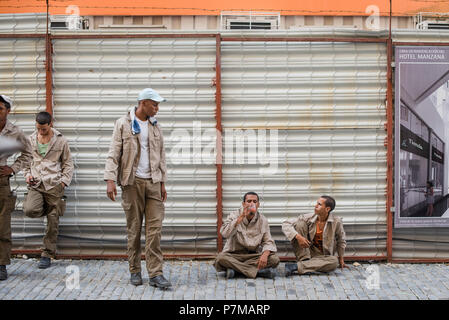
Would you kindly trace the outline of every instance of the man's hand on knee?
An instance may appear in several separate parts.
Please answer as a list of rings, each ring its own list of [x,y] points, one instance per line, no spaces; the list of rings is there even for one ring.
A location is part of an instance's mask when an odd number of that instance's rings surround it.
[[[309,248],[311,246],[311,242],[307,239],[299,234],[297,234],[296,237],[295,237],[298,243],[301,248]]]
[[[268,263],[268,256],[270,255],[270,251],[267,250],[266,252],[265,250],[259,259],[258,264],[258,270],[264,269],[267,265]]]

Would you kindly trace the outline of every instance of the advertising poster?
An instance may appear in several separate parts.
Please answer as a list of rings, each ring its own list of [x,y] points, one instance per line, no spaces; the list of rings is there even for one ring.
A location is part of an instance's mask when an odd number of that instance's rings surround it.
[[[395,228],[406,227],[449,227],[448,156],[449,118],[449,46],[444,46],[398,46],[395,50],[395,224]]]

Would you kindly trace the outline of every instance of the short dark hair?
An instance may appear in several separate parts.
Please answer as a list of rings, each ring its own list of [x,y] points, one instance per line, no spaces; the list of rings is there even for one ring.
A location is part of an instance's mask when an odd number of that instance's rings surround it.
[[[45,111],[43,111],[36,114],[36,122],[40,124],[40,125],[49,124],[52,122],[52,118],[51,114]]]
[[[427,181],[427,183],[431,186],[429,187],[433,187],[433,182],[431,181]]]
[[[1,95],[0,98],[0,103],[3,103],[7,109],[10,109],[11,107],[10,102],[9,104],[6,100],[5,101]]]
[[[334,210],[336,204],[335,199],[330,196],[324,195],[322,195],[321,198],[325,199],[325,207],[329,207],[331,210],[330,209],[329,213]]]
[[[246,200],[247,195],[253,195],[257,196],[257,200],[259,201],[259,197],[257,193],[251,191],[249,192],[248,192],[244,195],[243,200],[244,203]]]

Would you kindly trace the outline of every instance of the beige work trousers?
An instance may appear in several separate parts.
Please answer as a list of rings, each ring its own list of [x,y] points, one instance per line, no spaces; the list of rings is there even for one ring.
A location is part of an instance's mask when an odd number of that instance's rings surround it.
[[[50,258],[55,257],[56,253],[59,222],[59,217],[63,215],[66,207],[64,196],[64,188],[61,183],[51,189],[47,190],[41,184],[36,188],[29,188],[28,193],[25,197],[23,205],[23,210],[26,216],[33,218],[38,218],[46,216],[47,220],[47,225],[44,237],[43,238],[43,247],[41,248],[42,254],[40,256]]]
[[[9,181],[9,177],[0,177],[0,265],[8,265],[12,262],[10,260],[12,243],[11,236],[11,214],[15,207],[16,197],[11,193],[10,188]]]
[[[338,257],[329,255],[324,255],[318,248],[312,245],[310,248],[304,248],[300,247],[296,239],[294,239],[291,242],[294,250],[297,262],[298,268],[298,273],[303,274],[313,272],[330,272],[335,270],[338,266]],[[314,239],[308,239],[308,231],[307,222],[302,221],[297,224],[296,230],[300,235],[304,237],[310,241]]]
[[[163,255],[160,245],[162,225],[165,213],[165,209],[161,194],[161,182],[153,183],[151,179],[144,179],[136,177],[134,184],[122,187],[122,205],[126,215],[128,244],[127,245],[129,268],[130,273],[134,273],[141,272],[141,234],[143,219],[145,216],[145,257],[147,270],[150,278],[162,275]]]
[[[258,270],[258,263],[262,253],[240,253],[222,252],[217,255],[214,264],[214,266],[217,272],[224,271],[229,268],[239,272],[249,278],[256,278]],[[279,257],[274,253],[270,253],[267,260],[267,264],[266,268],[276,268],[280,261]]]

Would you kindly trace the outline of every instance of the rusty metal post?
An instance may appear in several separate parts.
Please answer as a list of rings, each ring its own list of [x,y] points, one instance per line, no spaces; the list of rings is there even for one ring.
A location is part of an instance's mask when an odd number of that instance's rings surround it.
[[[389,39],[385,38],[347,38],[331,37],[333,38],[307,37],[223,37],[221,41],[230,41],[232,42],[236,41],[247,42],[258,42],[262,41],[281,42],[337,42],[360,43],[384,43]]]
[[[392,11],[391,0],[390,1],[389,33],[389,38],[387,42],[387,85],[386,110],[387,124],[386,122],[387,139],[386,143],[387,149],[387,172],[386,203],[387,225],[387,261],[392,262],[392,255],[393,223],[393,219],[391,209],[393,205],[393,167],[394,163],[393,158],[394,158],[393,149],[393,108],[394,110],[392,91],[392,62],[393,52],[391,32],[391,15]]]
[[[222,150],[222,145],[223,141],[222,136],[223,134],[221,116],[221,54],[221,35],[217,33],[216,38],[216,67],[215,65],[216,73],[215,81],[216,91],[215,95],[216,109],[215,117],[216,119],[216,130],[217,134],[216,147],[217,152],[216,157],[216,179],[217,187],[216,192],[217,204],[216,208],[217,218],[217,251],[221,252],[223,248],[223,239],[220,230],[222,225],[223,213],[223,209],[222,198],[223,194],[222,181],[222,165],[223,161]]]
[[[52,40],[49,31],[49,6],[48,1],[46,1],[47,7],[46,34],[45,38],[46,44],[45,48],[46,52],[45,69],[46,67],[46,111],[53,115],[53,108],[52,101],[53,103],[52,80]]]
[[[46,111],[50,113],[51,114],[53,114],[53,104],[52,71],[52,51],[53,47],[52,46],[51,39],[48,35],[46,38],[46,61],[45,65],[46,69]]]

